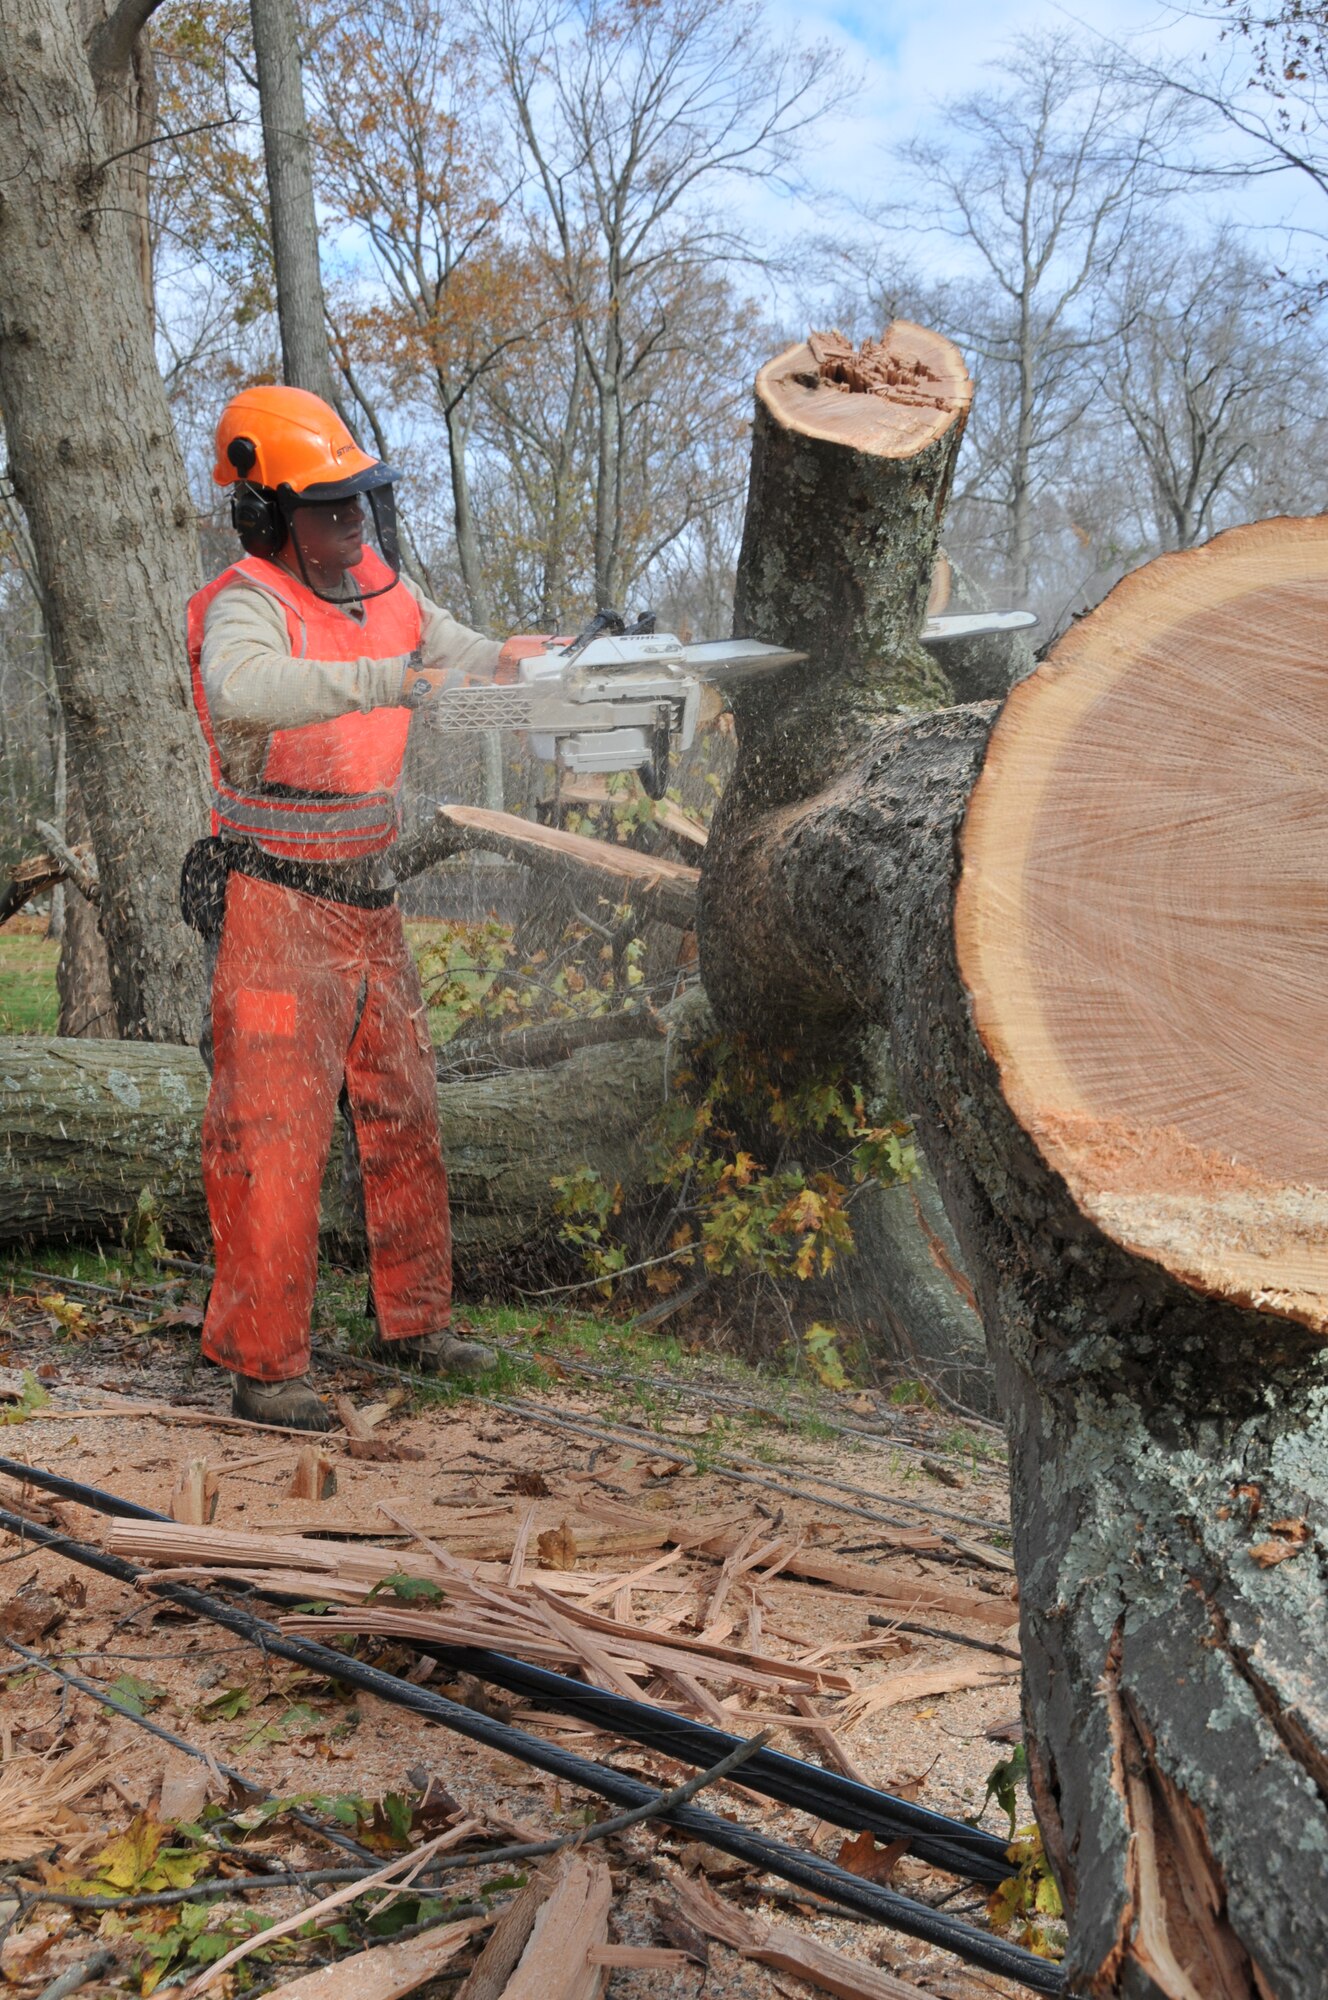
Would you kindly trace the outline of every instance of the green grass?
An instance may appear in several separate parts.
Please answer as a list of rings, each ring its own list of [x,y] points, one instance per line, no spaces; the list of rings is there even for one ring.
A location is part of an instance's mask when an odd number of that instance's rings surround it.
[[[0,933],[0,1034],[56,1034],[58,1019],[58,1003],[55,980],[59,942],[28,932],[14,932],[8,927]]]
[[[0,933],[0,1034],[56,1034],[60,1017],[60,1001],[56,995],[56,961],[60,956],[60,943],[8,925]],[[426,920],[409,920],[405,936],[417,962],[432,963],[451,926],[432,924]],[[458,1021],[447,1008],[434,1008],[429,1016],[435,1040],[444,1040],[458,1028]],[[472,975],[476,997],[490,986],[494,973]],[[456,983],[466,982],[465,972],[457,972]]]

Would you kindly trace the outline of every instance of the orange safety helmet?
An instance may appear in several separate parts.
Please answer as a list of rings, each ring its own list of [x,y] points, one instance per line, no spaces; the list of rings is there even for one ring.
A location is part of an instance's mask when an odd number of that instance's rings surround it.
[[[362,451],[336,410],[309,391],[278,385],[259,385],[239,391],[227,404],[217,425],[214,483],[237,488],[232,500],[232,522],[250,554],[274,557],[290,537],[291,518],[297,506],[325,504],[367,494],[373,512],[380,550],[396,577],[400,567],[392,484],[400,476],[396,469]],[[301,571],[306,567],[296,538]]]

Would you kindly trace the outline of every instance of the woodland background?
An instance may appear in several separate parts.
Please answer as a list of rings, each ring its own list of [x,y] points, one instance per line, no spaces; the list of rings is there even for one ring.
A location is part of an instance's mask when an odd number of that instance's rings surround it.
[[[875,171],[847,186],[835,145],[859,79],[834,45],[790,42],[760,0],[369,0],[354,10],[306,0],[306,70],[334,359],[344,410],[363,439],[406,471],[401,497],[409,564],[438,600],[493,631],[572,629],[598,604],[654,605],[663,624],[700,636],[729,630],[755,366],[814,320],[862,337],[898,313],[951,333],[969,360],[978,389],[946,532],[950,554],[996,604],[1031,604],[1050,636],[1137,563],[1241,521],[1322,507],[1326,417],[1318,206],[1328,165],[1318,139],[1324,9],[1294,4],[1272,19],[1236,4],[1186,16],[1185,48],[1119,46],[1070,28],[1009,44],[967,98],[938,97],[908,142],[881,131]],[[239,0],[174,0],[154,16],[155,128],[134,159],[148,183],[158,353],[199,516],[203,574],[213,574],[234,548],[210,475],[210,432],[228,393],[279,372],[273,280],[248,7]],[[24,518],[5,484],[0,612],[0,864],[15,860],[37,815],[65,824],[64,736]],[[1277,203],[1247,197],[1265,181],[1295,200],[1295,229],[1268,227]]]

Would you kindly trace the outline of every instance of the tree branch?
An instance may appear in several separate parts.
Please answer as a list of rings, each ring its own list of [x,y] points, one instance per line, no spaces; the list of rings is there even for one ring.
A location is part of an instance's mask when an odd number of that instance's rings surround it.
[[[100,82],[107,82],[129,64],[137,38],[163,0],[119,0],[119,4],[92,36],[89,46],[89,63],[95,78]]]

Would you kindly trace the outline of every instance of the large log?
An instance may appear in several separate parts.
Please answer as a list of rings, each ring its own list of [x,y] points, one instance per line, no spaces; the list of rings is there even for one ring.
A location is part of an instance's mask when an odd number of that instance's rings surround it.
[[[546,1025],[438,1049],[439,1103],[461,1277],[520,1247],[533,1264],[551,1237],[555,1179],[588,1164],[631,1195],[643,1189],[648,1153],[641,1140],[664,1097],[682,1045],[714,1031],[700,994],[670,1013],[672,1045],[655,1016],[622,1013]],[[0,1037],[0,1244],[122,1239],[142,1190],[150,1189],[155,1212],[173,1243],[206,1251],[209,1238],[199,1161],[200,1126],[209,1080],[196,1051],[172,1045]],[[960,1340],[947,1333],[950,1306],[966,1287],[933,1183],[924,1180],[862,1197],[854,1206],[859,1255],[801,1301],[807,1317],[831,1312],[969,1407],[988,1411],[993,1399],[976,1313],[965,1307]],[[342,1129],[338,1123],[323,1191],[322,1233],[326,1245],[358,1253],[361,1211],[342,1163]],[[871,1278],[858,1288],[853,1273],[859,1261]]]
[[[209,1080],[195,1050],[171,1045],[4,1037],[0,1050],[0,1244],[80,1238],[119,1242],[142,1189],[150,1187],[157,1214],[172,1240],[205,1248],[208,1232],[199,1161],[199,1128]],[[663,1036],[580,1049],[555,1067],[440,1083],[438,1100],[453,1203],[455,1237],[463,1277],[468,1263],[536,1242],[548,1229],[554,1205],[553,1178],[580,1164],[591,1164],[610,1182],[641,1178],[640,1134],[662,1098],[667,1054]],[[354,1233],[342,1193],[338,1135],[324,1185],[324,1233],[335,1237]]]
[[[1176,2000],[1298,2000],[1320,1990],[1328,1960],[1328,1619],[1322,1575],[1328,1468],[1325,1398],[1325,1006],[1321,887],[1328,869],[1321,755],[1328,690],[1328,523],[1276,523],[1232,533],[1129,578],[996,713],[984,704],[909,719],[918,625],[960,422],[926,428],[914,386],[887,424],[891,382],[855,391],[817,385],[806,361],[759,377],[752,481],[739,581],[739,630],[801,646],[812,658],[778,689],[735,693],[739,768],[710,833],[700,906],[703,974],[721,1016],[813,1076],[873,1027],[883,1027],[975,1285],[1010,1432],[1030,1767],[1039,1820],[1070,1911],[1073,1990]],[[891,336],[941,384],[955,373],[909,331]],[[841,397],[833,426],[816,422],[829,393]]]

